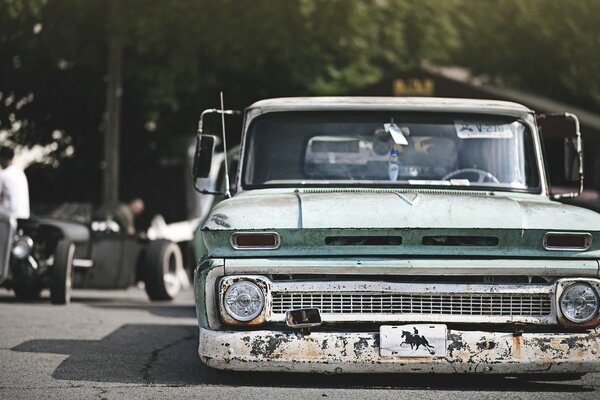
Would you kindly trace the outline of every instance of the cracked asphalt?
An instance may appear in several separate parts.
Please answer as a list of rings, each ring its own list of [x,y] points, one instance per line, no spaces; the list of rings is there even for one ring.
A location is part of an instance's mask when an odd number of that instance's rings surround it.
[[[323,375],[256,373],[223,373],[206,368],[197,358],[197,328],[191,290],[183,293],[173,303],[150,303],[143,290],[132,288],[126,291],[75,291],[72,304],[65,306],[52,306],[47,299],[30,303],[18,303],[10,292],[0,288],[0,399],[73,399],[168,398],[249,399],[258,398],[262,400],[287,398],[302,399],[316,398],[375,399],[455,399],[600,399],[600,374],[588,374],[581,380],[547,382],[488,376],[378,375]]]

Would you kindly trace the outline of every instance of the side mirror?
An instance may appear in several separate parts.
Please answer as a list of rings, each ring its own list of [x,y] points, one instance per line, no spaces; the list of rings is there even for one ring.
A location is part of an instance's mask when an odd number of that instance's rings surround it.
[[[566,182],[574,183],[578,183],[580,179],[580,175],[582,168],[583,154],[579,154],[577,142],[577,137],[569,137],[564,139],[564,178]]]
[[[205,178],[209,177],[215,146],[215,137],[210,135],[199,135],[197,141],[192,170],[192,176],[194,180],[200,178]]]
[[[580,124],[576,115],[569,113],[548,113],[538,115],[538,126],[543,134],[543,138],[545,142],[547,172],[549,175],[551,187],[555,184],[557,188],[577,186],[577,191],[564,193],[564,189],[550,194],[553,199],[573,198],[579,196],[583,191],[584,174],[583,161],[583,144],[580,129]],[[561,158],[560,154],[561,141],[562,142],[563,154]],[[562,157],[564,161],[564,165],[560,168],[561,159]],[[549,157],[550,152],[556,155],[554,157]],[[556,146],[549,146],[553,141]],[[557,180],[556,184],[553,180]]]

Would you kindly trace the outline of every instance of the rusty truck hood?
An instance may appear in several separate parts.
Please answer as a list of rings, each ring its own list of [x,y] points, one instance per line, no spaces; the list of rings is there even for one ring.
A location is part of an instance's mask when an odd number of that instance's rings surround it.
[[[314,245],[323,243],[323,238],[334,235],[396,235],[405,236],[426,234],[437,235],[480,235],[501,237],[500,243],[506,245],[506,251],[541,245],[541,238],[546,231],[566,231],[589,232],[595,236],[592,250],[597,247],[599,240],[596,236],[600,228],[600,213],[551,201],[539,195],[521,194],[502,194],[481,192],[421,191],[352,191],[331,189],[326,192],[261,190],[244,192],[217,205],[213,210],[202,228],[209,248],[220,240],[224,241],[232,231],[276,230],[282,237],[282,250],[286,243],[284,236],[294,237],[296,246],[306,251],[314,239]],[[345,245],[346,254],[352,249]]]

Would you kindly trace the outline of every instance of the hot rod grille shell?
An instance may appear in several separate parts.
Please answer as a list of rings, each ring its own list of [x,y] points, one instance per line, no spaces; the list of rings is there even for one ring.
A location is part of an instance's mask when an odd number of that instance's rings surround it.
[[[307,308],[318,308],[322,314],[357,314],[448,315],[483,316],[518,316],[537,317],[550,316],[552,312],[552,299],[550,295],[541,294],[531,295],[514,293],[492,294],[440,294],[430,295],[403,293],[391,294],[335,293],[324,293],[273,293],[271,311],[275,314],[284,314],[289,310]]]

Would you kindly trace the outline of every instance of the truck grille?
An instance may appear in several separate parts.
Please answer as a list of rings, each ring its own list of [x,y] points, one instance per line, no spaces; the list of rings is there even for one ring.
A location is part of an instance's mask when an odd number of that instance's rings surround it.
[[[399,324],[408,322],[486,324],[524,324],[557,325],[555,283],[493,283],[443,282],[444,277],[437,277],[441,281],[411,282],[359,279],[352,280],[330,279],[310,279],[298,276],[275,280],[260,275],[231,275],[221,279],[220,304],[222,317],[227,318],[223,300],[226,288],[238,280],[248,280],[263,288],[266,302],[263,322],[287,324],[286,314],[288,310],[315,308],[320,310],[322,324],[383,323]]]
[[[536,317],[549,316],[552,312],[551,296],[544,294],[512,294],[508,293],[498,294],[439,294],[431,295],[400,293],[396,294],[328,293],[273,293],[271,311],[275,314],[283,314],[292,309],[317,308],[324,314],[362,314],[445,315],[470,316],[519,316]]]

